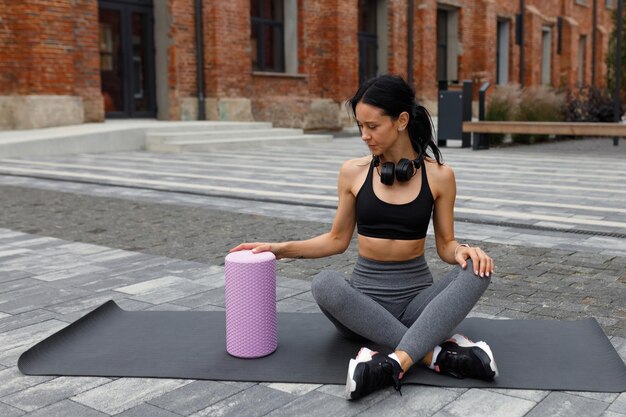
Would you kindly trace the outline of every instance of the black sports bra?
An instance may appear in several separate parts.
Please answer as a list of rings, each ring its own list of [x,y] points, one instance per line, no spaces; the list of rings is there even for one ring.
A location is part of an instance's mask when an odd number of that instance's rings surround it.
[[[369,237],[402,240],[415,240],[425,238],[434,204],[434,200],[427,179],[425,166],[423,161],[421,168],[422,174],[422,183],[420,192],[413,201],[403,204],[393,204],[382,201],[374,193],[372,181],[374,166],[371,162],[366,180],[357,194],[356,199],[356,217],[358,234]]]

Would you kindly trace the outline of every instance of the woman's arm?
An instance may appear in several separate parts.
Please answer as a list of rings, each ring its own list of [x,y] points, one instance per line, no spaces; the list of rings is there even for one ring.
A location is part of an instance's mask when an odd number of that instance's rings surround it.
[[[429,180],[435,201],[433,216],[433,222],[437,251],[441,259],[450,264],[459,264],[463,268],[467,267],[467,259],[472,259],[475,275],[490,276],[494,269],[493,259],[478,247],[463,246],[456,241],[454,233],[454,207],[456,196],[456,183],[453,170],[445,165],[437,165],[429,171]],[[430,175],[430,171],[432,170],[435,175]]]
[[[247,249],[251,249],[255,252],[270,251],[276,255],[277,259],[284,258],[320,258],[344,252],[349,246],[355,227],[355,197],[351,190],[357,170],[353,160],[344,163],[340,171],[338,182],[338,207],[330,232],[305,240],[271,243],[265,242],[243,243],[230,250],[230,252]]]

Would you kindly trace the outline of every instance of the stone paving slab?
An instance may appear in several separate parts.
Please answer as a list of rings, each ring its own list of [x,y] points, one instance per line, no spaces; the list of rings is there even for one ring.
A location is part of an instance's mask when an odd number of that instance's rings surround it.
[[[390,387],[353,404],[344,400],[342,385],[244,383],[225,381],[160,380],[129,378],[84,378],[23,376],[17,371],[16,360],[24,350],[111,298],[127,310],[224,310],[223,259],[227,249],[242,241],[302,239],[326,231],[335,211],[331,208],[278,204],[157,191],[0,176],[0,416],[103,416],[306,415],[525,416],[579,415],[626,416],[626,394],[444,388],[405,386],[401,397]],[[501,225],[459,222],[455,227],[459,238],[485,248],[496,260],[496,274],[488,291],[472,312],[472,316],[498,318],[596,318],[626,362],[626,243],[625,239]],[[502,220],[560,229],[590,227],[599,231],[620,231],[595,221],[626,222],[622,179],[626,173],[624,146],[616,148],[601,140],[476,152],[448,149],[443,153],[456,171],[462,191],[459,202],[464,218],[478,222],[496,215]],[[251,151],[177,155],[176,159],[155,154],[135,153],[38,158],[39,162],[101,165],[121,169],[166,170],[201,176],[237,163],[246,175],[259,174],[253,161],[264,157],[282,168],[257,177],[265,181],[288,178],[320,187],[322,195],[333,195],[339,161],[354,154],[355,144],[347,140],[333,144],[337,151],[329,158],[327,150],[308,147],[268,148]],[[357,252],[353,243],[345,254],[321,260],[287,260],[278,262],[278,311],[320,312],[310,293],[310,277],[325,267],[350,274]],[[429,250],[426,256],[436,278],[449,269]],[[558,216],[557,220],[522,219],[497,214],[512,208],[526,216]],[[525,180],[543,181],[540,188]],[[430,228],[427,246],[434,247]],[[542,204],[557,204],[558,212]],[[255,186],[269,191],[269,184]],[[306,169],[306,180],[298,176]],[[70,168],[76,174],[85,169]]]
[[[344,415],[407,415],[442,416],[503,415],[508,416],[572,414],[583,415],[623,415],[626,403],[624,394],[561,392],[518,390],[453,389],[416,386],[403,386],[403,396],[399,396],[392,388],[378,392],[356,403],[348,402],[343,398],[343,385],[236,383],[231,382],[123,378],[32,377],[21,375],[15,366],[17,358],[25,349],[95,307],[109,295],[125,308],[133,310],[156,310],[179,309],[205,310],[223,308],[223,266],[206,264],[204,279],[201,274],[202,264],[192,261],[174,260],[149,254],[135,253],[135,260],[172,266],[178,280],[172,280],[170,271],[152,270],[147,274],[139,270],[136,284],[124,279],[124,286],[115,287],[126,291],[101,290],[98,286],[88,290],[92,295],[58,303],[48,303],[46,307],[10,315],[0,319],[0,356],[6,369],[0,370],[0,410],[4,415],[157,416],[258,415],[282,416],[305,415],[309,416]],[[320,311],[312,301],[309,282],[280,275],[278,279],[277,299],[279,311]],[[93,264],[100,264],[94,252],[109,257],[107,250],[96,250],[97,245],[85,244],[63,241],[50,240],[58,254],[82,262],[87,256]],[[150,294],[162,284],[167,285],[179,283],[197,282],[188,296],[184,291],[176,294],[180,297],[165,303],[158,296],[139,302],[131,298],[144,294]],[[475,316],[504,318],[505,312],[516,306],[509,301],[507,310],[491,309],[488,298],[470,313]],[[83,286],[88,280],[68,277],[54,282],[36,281],[39,286]],[[24,266],[31,256],[52,270],[64,267],[52,259],[37,258],[35,251],[20,253]],[[532,295],[524,283],[512,281],[509,297],[519,291],[519,308],[523,307],[525,294]],[[626,338],[615,336],[611,338],[622,358],[626,359]],[[519,253],[519,265],[526,264],[525,256],[533,256],[533,250],[527,248]],[[21,242],[39,237],[16,233],[10,233]],[[507,292],[497,287],[494,293],[503,298]],[[495,287],[502,285],[506,278],[494,279]],[[11,243],[0,243],[0,251],[11,247]],[[15,277],[9,284],[31,279]],[[127,271],[128,261],[116,266]],[[186,280],[186,267],[191,273],[193,280]],[[116,265],[108,264],[110,272],[115,272]],[[0,236],[9,234],[7,230],[0,229]]]

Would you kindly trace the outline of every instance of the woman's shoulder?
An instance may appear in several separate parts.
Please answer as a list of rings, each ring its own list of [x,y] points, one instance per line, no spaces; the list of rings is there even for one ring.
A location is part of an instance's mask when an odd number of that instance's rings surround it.
[[[438,184],[444,186],[448,185],[455,182],[455,175],[453,169],[449,165],[443,164],[439,164],[436,160],[429,158],[425,158],[425,165],[429,183],[437,185]]]
[[[351,159],[344,161],[341,168],[341,172],[347,174],[357,174],[361,172],[369,166],[372,159],[371,155],[362,157]]]
[[[363,182],[367,170],[370,165],[371,160],[371,156],[365,156],[363,157],[346,160],[342,165],[339,175],[340,182],[351,188]]]

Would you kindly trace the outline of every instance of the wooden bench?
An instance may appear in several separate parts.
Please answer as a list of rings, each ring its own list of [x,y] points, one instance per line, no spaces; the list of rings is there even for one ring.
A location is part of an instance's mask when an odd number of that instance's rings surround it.
[[[469,122],[463,122],[463,133],[489,133],[512,134],[535,134],[576,136],[601,137],[626,137],[626,124],[612,123],[545,122],[496,121],[473,121]]]

